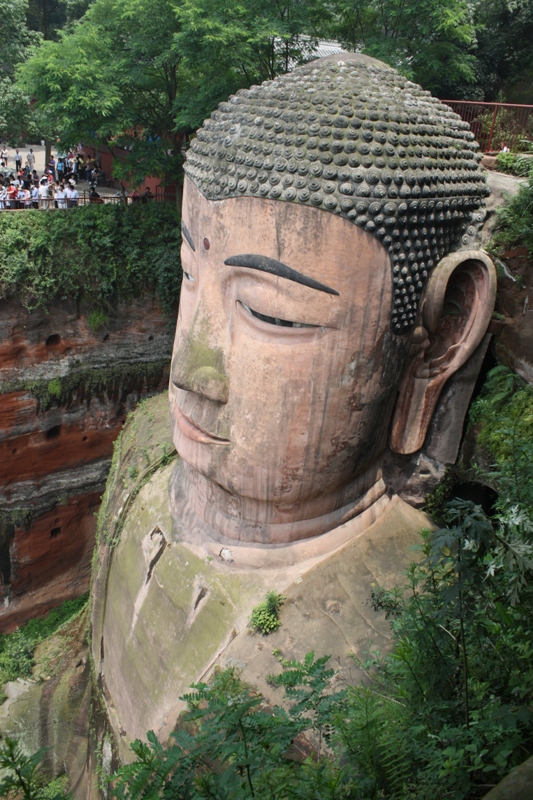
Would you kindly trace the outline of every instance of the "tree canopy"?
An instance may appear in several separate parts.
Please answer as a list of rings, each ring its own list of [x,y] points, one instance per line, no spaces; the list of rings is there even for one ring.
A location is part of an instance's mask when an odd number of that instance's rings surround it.
[[[503,99],[507,90],[515,101],[528,91],[533,68],[533,56],[529,43],[533,30],[533,0],[309,0],[239,0],[238,4],[217,0],[0,0],[5,35],[0,46],[0,75],[11,81],[18,64],[18,82],[5,88],[0,103],[0,128],[16,137],[15,116],[25,122],[18,130],[35,131],[35,114],[29,119],[28,97],[34,97],[39,127],[58,130],[65,145],[99,142],[129,155],[116,161],[115,176],[139,184],[147,173],[165,177],[168,183],[180,175],[184,139],[198,127],[216,105],[238,89],[271,78],[314,56],[319,39],[335,39],[348,49],[362,51],[387,62],[440,97],[465,97],[475,99]]]

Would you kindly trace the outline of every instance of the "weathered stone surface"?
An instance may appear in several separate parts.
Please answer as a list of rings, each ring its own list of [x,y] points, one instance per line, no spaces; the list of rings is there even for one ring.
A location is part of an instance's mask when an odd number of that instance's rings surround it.
[[[263,678],[277,666],[271,650],[278,645],[286,657],[303,657],[310,649],[335,655],[334,667],[344,669],[343,676],[354,676],[350,652],[361,655],[370,641],[385,649],[389,641],[388,623],[367,603],[372,586],[379,584],[391,586],[402,581],[401,572],[413,557],[412,546],[419,541],[418,531],[432,524],[428,518],[397,499],[391,501],[384,495],[372,509],[326,535],[282,547],[243,546],[236,543],[223,547],[214,540],[196,544],[184,541],[184,531],[170,519],[168,500],[169,483],[175,464],[155,472],[135,496],[136,484],[126,478],[138,455],[146,451],[154,464],[159,442],[169,436],[168,421],[160,420],[164,396],[148,401],[127,424],[105,502],[108,537],[121,539],[113,546],[103,540],[93,590],[92,652],[96,671],[122,758],[131,759],[127,742],[153,728],[162,739],[169,735],[184,704],[179,699],[191,683],[205,677],[215,664],[233,658],[246,663],[244,676],[269,693]],[[281,615],[283,627],[267,641],[250,635],[247,624],[252,609],[270,589],[289,596]]]
[[[493,170],[496,168],[497,156],[493,156],[484,154],[481,161],[481,166],[488,170]]]
[[[520,187],[525,181],[525,179],[502,173],[489,171],[486,175],[487,183],[490,190],[490,194],[485,201],[485,208],[486,214],[481,231],[481,242],[485,247],[488,243],[493,233],[494,227],[496,220],[496,209],[502,206],[506,197],[512,197],[517,193]]]
[[[18,624],[88,589],[90,556],[94,541],[95,515],[105,483],[113,446],[127,413],[142,397],[162,389],[167,381],[166,360],[171,352],[172,335],[166,319],[150,297],[123,304],[97,333],[90,328],[88,312],[67,301],[30,313],[14,302],[0,301],[0,565],[0,598],[0,631],[10,631]]]
[[[510,774],[487,794],[484,796],[483,800],[533,800],[533,756],[522,764],[512,770]]]
[[[518,247],[503,254],[500,264],[505,273],[499,277],[496,311],[504,318],[495,325],[494,350],[499,362],[512,368],[528,382],[533,385],[533,307],[531,301],[533,297],[533,275],[525,247]]]
[[[42,769],[44,776],[53,777],[67,772],[74,800],[85,800],[89,797],[97,798],[99,794],[96,787],[96,774],[88,772],[91,685],[87,641],[87,614],[83,613],[38,646],[35,656],[36,663],[32,678],[7,684],[5,688],[8,698],[0,707],[0,735],[16,738],[25,752],[30,755],[42,748],[46,748]]]

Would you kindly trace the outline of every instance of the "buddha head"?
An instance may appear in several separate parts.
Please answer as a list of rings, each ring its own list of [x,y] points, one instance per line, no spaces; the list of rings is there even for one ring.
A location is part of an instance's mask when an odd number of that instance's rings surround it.
[[[442,388],[450,376],[468,360],[484,336],[495,303],[494,265],[475,243],[488,190],[479,165],[478,147],[468,125],[435,98],[382,63],[354,53],[320,59],[275,80],[240,92],[218,108],[200,130],[187,156],[182,218],[182,287],[170,382],[170,402],[175,444],[181,459],[173,490],[176,514],[191,512],[210,537],[276,545],[323,534],[369,506],[385,490],[380,471],[385,449],[406,454],[420,450]]]

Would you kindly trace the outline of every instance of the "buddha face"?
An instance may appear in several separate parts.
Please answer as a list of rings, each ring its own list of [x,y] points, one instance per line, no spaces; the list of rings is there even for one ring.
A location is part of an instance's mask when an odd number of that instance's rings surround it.
[[[347,499],[345,490],[377,464],[385,446],[387,431],[408,342],[390,331],[391,277],[389,254],[375,238],[339,216],[310,207],[254,197],[208,201],[187,178],[183,205],[182,286],[170,384],[171,413],[176,447],[183,461],[241,503],[258,504],[270,522],[296,520],[307,514],[328,513]]]

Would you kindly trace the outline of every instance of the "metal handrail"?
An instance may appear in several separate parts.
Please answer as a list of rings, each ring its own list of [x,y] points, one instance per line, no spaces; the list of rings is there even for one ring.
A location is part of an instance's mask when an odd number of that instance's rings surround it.
[[[15,201],[18,205],[15,207],[8,206],[0,207],[0,211],[9,211],[14,212],[32,210],[58,211],[69,210],[72,206],[68,205],[68,198],[59,201],[54,198],[40,198],[39,200],[33,201],[29,201],[29,205],[20,205],[23,201]],[[84,190],[79,193],[77,206],[98,205],[119,205],[123,204],[123,200],[122,196],[100,196],[99,198],[91,199],[90,194]],[[148,202],[175,202],[175,196],[169,193],[152,197]],[[137,201],[131,197],[126,197],[127,204],[143,205],[141,198]],[[60,207],[61,202],[67,203],[64,206]],[[4,203],[11,202],[7,199]]]
[[[529,141],[533,139],[533,105],[489,102],[469,100],[448,100],[440,101],[447,105],[464,120],[468,122],[481,147],[482,151],[489,152],[507,147],[511,150],[518,150],[529,149]]]

